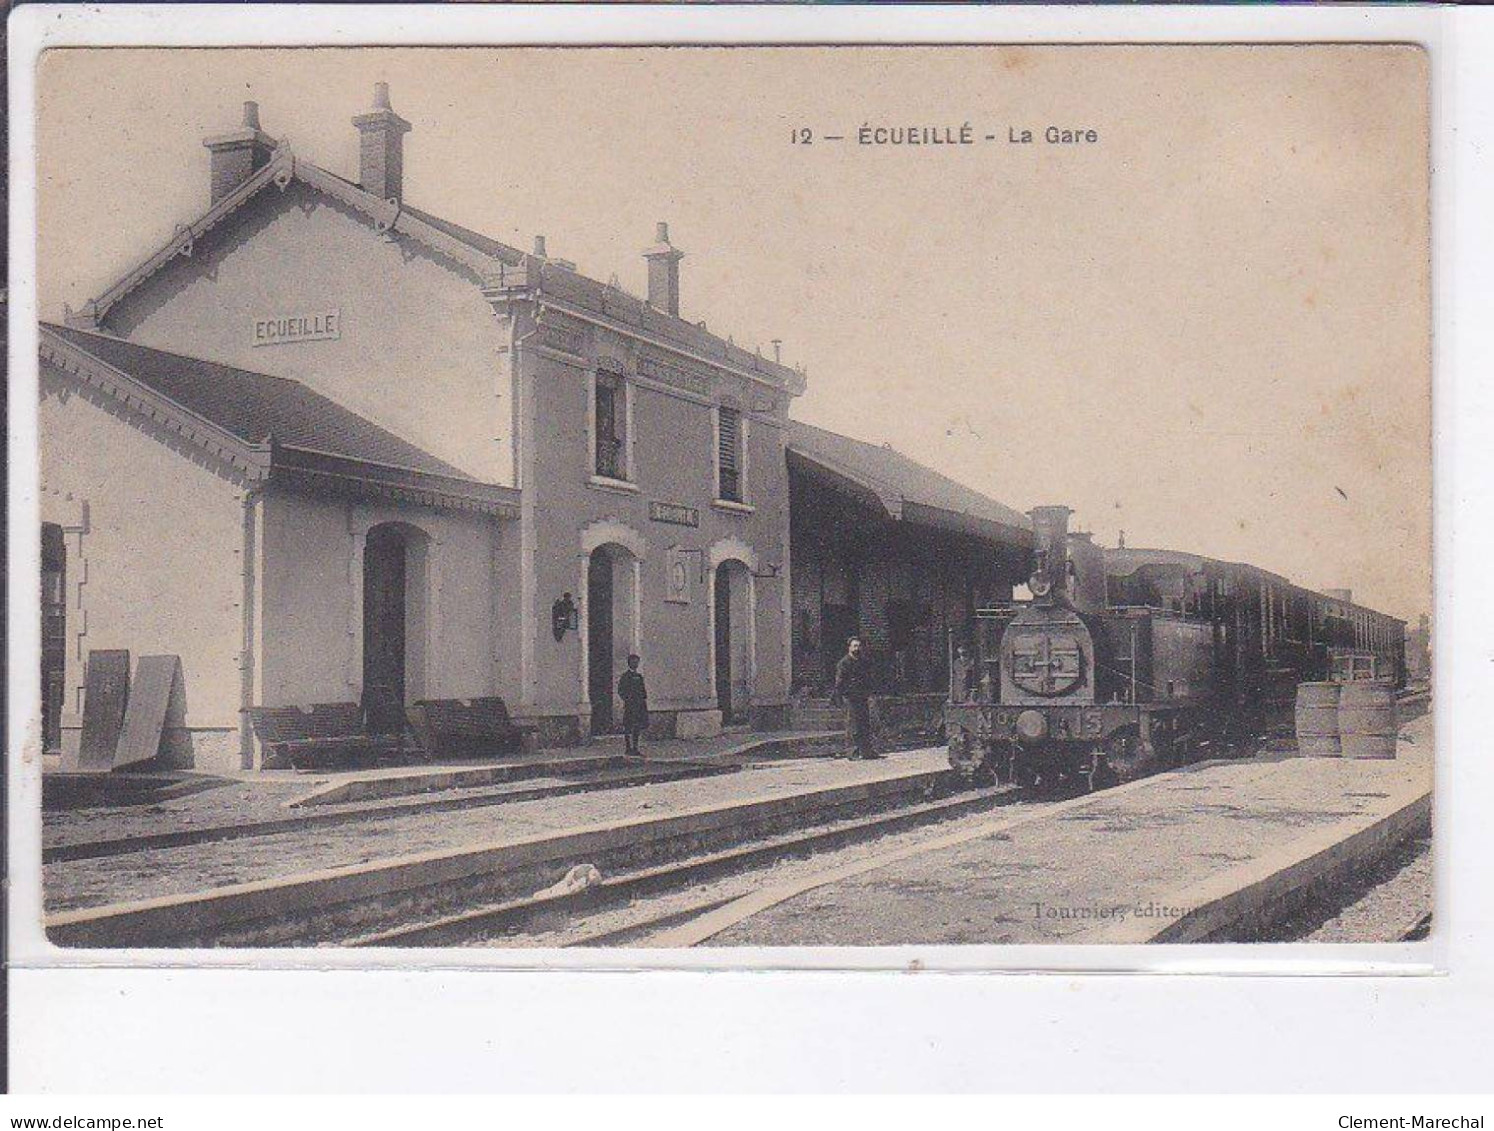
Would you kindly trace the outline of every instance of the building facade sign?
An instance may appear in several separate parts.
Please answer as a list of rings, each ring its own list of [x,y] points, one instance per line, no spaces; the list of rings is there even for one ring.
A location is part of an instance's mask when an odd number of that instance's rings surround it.
[[[649,516],[652,521],[691,527],[699,527],[699,509],[680,504],[656,501],[650,501],[649,506]]]
[[[711,377],[661,360],[655,357],[645,355],[639,362],[638,369],[641,374],[669,385],[687,390],[698,395],[709,395],[713,388],[713,381]]]
[[[252,346],[257,347],[312,341],[341,339],[341,319],[339,307],[321,311],[270,315],[254,318],[252,328]]]

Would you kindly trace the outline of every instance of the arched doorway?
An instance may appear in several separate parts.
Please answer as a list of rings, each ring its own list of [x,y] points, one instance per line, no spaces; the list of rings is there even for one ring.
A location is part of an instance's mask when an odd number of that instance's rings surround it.
[[[41,677],[43,750],[53,752],[61,749],[61,719],[66,697],[66,549],[63,527],[52,523],[43,523],[41,530]]]
[[[637,647],[637,559],[629,549],[617,543],[607,543],[592,550],[587,560],[586,609],[587,643],[587,686],[591,712],[591,730],[593,734],[609,733],[615,729],[621,712],[615,693],[617,678],[625,668],[627,656]]]
[[[753,672],[753,589],[751,572],[743,562],[733,559],[722,562],[715,570],[713,590],[714,675],[717,703],[722,715],[723,724],[746,721],[751,704]]]
[[[404,705],[425,696],[427,597],[425,580],[429,540],[422,530],[402,523],[388,523],[373,527],[366,536],[363,563],[363,665],[362,702],[369,728],[377,734],[402,730],[405,724]]]

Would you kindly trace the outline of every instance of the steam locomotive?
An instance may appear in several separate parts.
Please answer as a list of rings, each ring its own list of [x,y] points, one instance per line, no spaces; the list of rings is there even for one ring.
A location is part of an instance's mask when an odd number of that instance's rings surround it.
[[[1034,547],[1029,600],[977,610],[969,642],[951,662],[951,689],[944,716],[951,765],[971,778],[1034,785],[1078,781],[1094,789],[1190,759],[1198,750],[1259,734],[1290,713],[1296,683],[1328,678],[1335,660],[1347,654],[1370,663],[1375,678],[1405,684],[1405,622],[1354,604],[1348,591],[1312,592],[1256,567],[1164,550],[1102,549],[1085,534],[1069,534],[1067,506],[1033,509]]]

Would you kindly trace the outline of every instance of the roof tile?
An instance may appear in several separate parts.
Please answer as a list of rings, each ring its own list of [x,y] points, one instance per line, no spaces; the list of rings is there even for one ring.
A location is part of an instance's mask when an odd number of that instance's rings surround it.
[[[45,329],[242,441],[256,445],[272,437],[279,444],[366,463],[474,481],[473,477],[292,379],[267,375],[153,348],[97,333],[44,323]]]

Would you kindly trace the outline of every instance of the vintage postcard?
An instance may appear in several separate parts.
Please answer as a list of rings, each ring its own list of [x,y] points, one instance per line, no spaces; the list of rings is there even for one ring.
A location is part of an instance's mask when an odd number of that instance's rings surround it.
[[[1432,921],[1430,84],[1427,52],[1404,44],[1247,46],[50,49],[37,66],[37,586],[43,929],[56,948],[627,948],[642,956],[687,948],[852,948],[1165,943],[1395,943],[1425,937]]]

